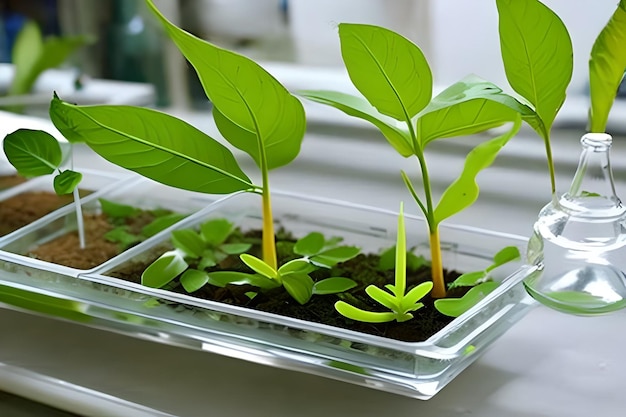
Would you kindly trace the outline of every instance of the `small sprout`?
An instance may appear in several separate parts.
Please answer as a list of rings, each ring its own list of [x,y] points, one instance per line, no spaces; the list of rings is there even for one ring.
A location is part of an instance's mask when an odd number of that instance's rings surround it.
[[[231,255],[243,253],[251,247],[249,243],[229,242],[234,232],[234,225],[225,219],[212,219],[200,225],[200,230],[184,229],[173,231],[171,235],[171,241],[175,248],[174,250],[164,253],[143,272],[141,280],[143,285],[155,288],[160,288],[169,283],[180,275],[180,281],[187,292],[195,292],[211,281],[205,270],[218,264]],[[154,222],[147,226],[150,232],[154,232]],[[197,263],[197,269],[190,268],[190,263]],[[236,280],[241,280],[241,276],[235,274]]]
[[[344,262],[355,257],[360,252],[360,248],[353,246],[338,246],[342,238],[333,238],[326,240],[322,234],[318,232],[313,232],[297,241],[293,249],[294,253],[302,256],[314,265],[324,268],[331,268],[340,262]]]
[[[494,269],[512,261],[519,260],[521,256],[518,248],[514,246],[509,246],[504,248],[494,255],[492,264],[483,270],[466,273],[461,275],[453,282],[448,286],[451,288],[466,286],[474,286],[488,279],[490,272],[494,270]]]
[[[395,265],[395,285],[385,285],[386,291],[374,285],[367,286],[366,292],[371,298],[391,311],[385,312],[373,312],[363,310],[343,301],[338,301],[335,305],[336,310],[345,317],[359,321],[375,323],[389,322],[395,320],[399,322],[407,321],[413,318],[412,312],[422,308],[423,304],[420,300],[432,290],[433,283],[429,281],[422,283],[406,292],[406,235],[404,223],[403,207],[401,203],[400,212],[398,217],[397,246]]]

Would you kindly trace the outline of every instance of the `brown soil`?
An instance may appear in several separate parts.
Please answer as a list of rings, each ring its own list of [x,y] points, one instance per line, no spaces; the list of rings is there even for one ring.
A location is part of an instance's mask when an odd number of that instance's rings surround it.
[[[0,201],[0,237],[18,229],[69,203],[73,201],[72,195],[59,196],[52,192],[40,191],[33,191],[19,194],[2,201]]]
[[[118,225],[104,214],[99,215],[84,215],[86,245],[85,249],[80,249],[78,232],[74,231],[39,246],[30,252],[30,256],[53,263],[79,269],[90,269],[101,264],[117,255],[123,251],[119,244],[111,242],[105,239],[104,235]],[[151,222],[156,217],[148,212],[125,219],[126,224],[130,233],[138,233],[143,227]]]
[[[26,178],[23,177],[18,175],[3,175],[1,176],[0,177],[0,190],[4,190],[20,184],[26,181]]]

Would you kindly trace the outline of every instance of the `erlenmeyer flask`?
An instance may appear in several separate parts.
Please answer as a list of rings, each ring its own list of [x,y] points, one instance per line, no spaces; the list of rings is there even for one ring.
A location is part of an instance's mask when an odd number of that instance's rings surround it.
[[[534,232],[529,242],[527,256],[530,263],[538,266],[538,270],[523,283],[529,294],[543,304],[560,311],[581,315],[590,315],[606,313],[626,307],[626,210],[615,192],[609,154],[612,141],[610,134],[590,133],[581,138],[582,151],[578,167],[569,191],[559,199],[555,199],[541,210],[534,226]]]

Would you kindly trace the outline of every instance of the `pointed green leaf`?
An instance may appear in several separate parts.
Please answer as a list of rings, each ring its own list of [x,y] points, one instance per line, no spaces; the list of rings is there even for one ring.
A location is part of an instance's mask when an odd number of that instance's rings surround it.
[[[398,309],[399,300],[393,295],[379,288],[374,285],[369,285],[365,290],[368,295],[374,300],[393,311],[397,311]]]
[[[379,112],[400,121],[408,121],[427,105],[432,96],[432,75],[428,64],[421,50],[409,40],[390,30],[380,27],[368,25],[340,23],[339,30],[342,56],[352,83]]]
[[[55,97],[51,103],[50,112],[52,121],[66,138],[70,137],[84,141],[98,154],[113,163],[164,184],[187,190],[215,194],[225,194],[240,190],[247,190],[253,187],[249,179],[240,168],[231,152],[217,141],[187,123],[172,116],[151,109],[128,106],[76,106],[62,101]]]
[[[514,246],[507,246],[494,255],[494,262],[491,266],[486,269],[486,271],[490,271],[495,268],[505,264],[512,261],[520,259],[521,255],[518,247]]]
[[[262,260],[252,255],[248,254],[241,254],[240,259],[249,267],[254,271],[262,275],[272,279],[278,279],[278,272]]]
[[[233,224],[226,219],[222,218],[212,219],[201,224],[200,227],[200,233],[203,240],[207,243],[213,246],[217,246],[224,243],[233,230]]]
[[[157,218],[142,228],[141,234],[146,237],[150,237],[175,224],[184,219],[188,215],[177,213],[169,213],[171,214],[164,215]]]
[[[8,160],[15,167],[19,174],[28,177],[32,177],[50,174],[61,165],[62,158],[62,152],[59,143],[53,136],[46,132],[38,130],[20,129],[9,134],[4,138],[3,147]]]
[[[618,7],[607,24],[600,33],[593,46],[589,63],[590,89],[591,106],[589,111],[590,125],[590,132],[599,133],[604,133],[606,128],[609,113],[626,69],[626,21],[626,0],[620,0]]]
[[[209,279],[208,274],[204,271],[189,268],[180,276],[180,281],[185,290],[189,293],[195,292],[201,288],[208,283]]]
[[[306,304],[309,301],[313,294],[313,290],[314,282],[308,275],[295,273],[283,276],[283,285],[286,290],[296,301],[302,305]]]
[[[284,277],[286,275],[296,273],[305,274],[311,272],[311,265],[307,260],[303,259],[294,259],[282,265],[278,270],[279,275]]]
[[[224,118],[220,121],[230,122],[240,129],[253,133],[257,141],[244,145],[236,137],[224,137],[246,152],[251,151],[251,156],[259,161],[253,154],[260,151],[265,153],[268,169],[279,167],[292,161],[299,152],[305,129],[305,121],[304,110],[300,101],[293,96],[273,77],[255,62],[243,56],[218,47],[198,38],[175,26],[164,17],[154,5],[152,1],[148,0],[147,4],[160,21],[168,35],[187,59],[195,68],[207,96]]]
[[[142,240],[140,236],[133,234],[128,231],[127,226],[120,226],[122,227],[117,227],[105,233],[104,238],[108,241],[116,243],[123,249],[128,248]]]
[[[342,277],[330,277],[322,280],[315,283],[313,287],[313,294],[322,295],[341,293],[353,288],[358,284],[353,280],[348,278]]]
[[[217,260],[214,252],[209,251],[205,251],[204,255],[203,256],[200,260],[198,264],[198,269],[201,270],[212,267],[217,265]]]
[[[63,195],[72,193],[81,181],[82,179],[82,174],[71,170],[66,170],[55,176],[53,181],[53,185],[56,195]]]
[[[167,284],[187,269],[188,265],[178,251],[171,251],[165,253],[144,270],[141,277],[141,281],[143,285],[154,288],[160,288]]]
[[[198,258],[202,257],[205,247],[205,243],[195,230],[187,229],[182,229],[180,230],[176,230],[171,233],[171,240],[174,246],[183,252],[185,257],[194,258]]]
[[[516,120],[510,130],[504,134],[481,144],[474,148],[467,156],[463,170],[459,177],[445,190],[434,212],[434,220],[436,224],[468,207],[476,201],[479,193],[479,188],[476,182],[476,178],[479,172],[488,167],[494,161],[497,154],[502,148],[515,134],[519,130],[521,123],[521,119],[518,115]]]
[[[316,254],[320,252],[324,247],[325,241],[323,234],[316,232],[312,232],[300,239],[296,242],[293,248],[294,253],[303,256],[311,256]]]
[[[337,263],[344,262],[355,257],[360,251],[360,247],[350,246],[342,246],[330,249],[329,249],[322,252],[317,255],[311,257],[310,260],[314,265],[327,268],[330,268],[336,265]]]
[[[393,321],[396,317],[395,313],[391,312],[372,312],[363,310],[353,306],[343,301],[339,301],[335,303],[335,309],[342,315],[350,319],[363,322],[376,323],[381,323]]]
[[[281,285],[276,281],[268,278],[261,275],[230,271],[220,271],[216,272],[208,272],[209,280],[209,284],[220,287],[224,287],[227,285],[243,285],[247,284],[255,286],[259,288],[268,290],[279,287]]]
[[[98,201],[100,204],[102,212],[108,217],[113,218],[126,218],[134,216],[141,212],[141,210],[135,206],[123,204],[102,198],[99,198]]]
[[[500,88],[489,82],[472,75],[465,78],[449,87],[434,98],[420,114],[418,121],[419,142],[422,149],[432,141],[437,139],[451,137],[475,134],[514,120],[518,114],[530,121],[537,117],[533,110],[522,104],[514,98],[502,92]]]
[[[452,317],[458,317],[475,305],[481,300],[498,287],[499,283],[491,281],[480,284],[470,290],[461,298],[449,298],[439,299],[435,301],[435,308],[443,314]]]
[[[422,307],[424,305],[417,306],[418,302],[432,290],[433,285],[433,281],[428,281],[420,284],[414,287],[410,290],[407,293],[403,298],[401,304],[401,308],[403,312],[412,311]]]
[[[362,98],[339,92],[329,91],[321,91],[306,90],[298,93],[310,100],[334,107],[348,115],[362,119],[371,123],[377,127],[390,144],[398,153],[404,157],[410,156],[414,154],[409,133],[406,129],[406,126],[402,127],[396,126],[398,123],[395,119],[384,115],[380,113],[368,102]]]
[[[461,275],[457,278],[450,284],[449,288],[452,288],[464,286],[473,286],[479,283],[479,282],[487,277],[487,271],[483,270],[484,271],[477,271],[465,273]]]
[[[564,102],[567,87],[571,79],[573,68],[573,54],[571,41],[568,31],[559,17],[547,7],[537,0],[496,0],[499,16],[499,28],[501,51],[507,78],[513,89],[531,103],[543,123],[545,131],[542,136],[547,140],[547,135],[558,111]]]

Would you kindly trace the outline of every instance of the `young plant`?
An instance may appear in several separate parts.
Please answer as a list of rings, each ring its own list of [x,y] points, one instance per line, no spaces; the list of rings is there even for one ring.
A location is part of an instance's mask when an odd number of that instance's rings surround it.
[[[626,21],[626,0],[620,0],[616,10],[595,41],[591,51],[591,55],[589,63],[590,104],[589,115],[589,132],[594,133],[605,133],[609,113],[626,70]]]
[[[520,116],[529,117],[533,114],[531,109],[504,93],[497,86],[475,76],[470,76],[451,86],[435,97],[432,97],[432,75],[427,61],[420,49],[407,39],[389,30],[380,27],[358,24],[339,24],[342,56],[352,82],[365,98],[331,91],[303,91],[303,95],[312,100],[335,107],[349,115],[363,119],[375,125],[398,153],[405,157],[415,156],[419,165],[423,189],[421,198],[406,174],[402,171],[402,178],[426,218],[429,234],[433,280],[432,297],[439,298],[446,296],[440,245],[439,225],[443,220],[467,208],[477,199],[479,190],[475,180],[478,173],[492,163],[498,152],[520,128]],[[458,178],[446,189],[437,205],[435,205],[425,153],[426,146],[438,139],[478,133],[513,121],[510,131],[480,144],[467,155],[464,168]]]
[[[29,93],[40,74],[48,69],[57,67],[67,60],[70,55],[78,49],[93,42],[93,38],[88,36],[49,37],[44,39],[38,25],[33,21],[27,21],[17,36],[12,51],[12,61],[15,67],[14,76],[8,91],[8,96],[17,96]],[[10,111],[21,112],[21,106],[10,106]]]
[[[335,303],[336,310],[345,317],[358,321],[376,323],[388,322],[395,320],[400,322],[408,321],[414,317],[411,312],[419,310],[424,304],[418,301],[430,292],[434,284],[430,281],[424,282],[406,292],[406,232],[404,223],[403,206],[401,202],[400,211],[398,217],[395,269],[395,283],[386,285],[386,291],[374,285],[369,285],[365,290],[369,297],[391,311],[377,312],[367,311],[354,306],[344,301],[339,301]]]
[[[496,0],[499,18],[499,31],[501,50],[507,79],[512,88],[533,106],[533,113],[523,118],[544,140],[548,164],[553,201],[557,202],[555,174],[550,138],[551,127],[558,112],[565,100],[567,87],[571,79],[573,68],[573,52],[570,36],[564,24],[556,14],[537,0]]]
[[[169,36],[196,70],[207,96],[213,104],[213,115],[219,131],[230,144],[250,155],[260,170],[262,185],[255,185],[240,168],[231,152],[217,141],[177,118],[153,110],[129,106],[76,106],[54,98],[51,105],[51,118],[55,125],[66,137],[84,141],[96,152],[111,162],[162,183],[187,190],[216,194],[225,194],[241,191],[258,193],[262,195],[263,225],[262,249],[264,261],[273,268],[277,269],[274,227],[270,195],[269,171],[292,162],[299,152],[305,129],[305,118],[302,104],[268,73],[252,60],[204,41],[175,26],[160,13],[151,0],[145,1],[162,24]]]
[[[20,129],[5,136],[3,143],[3,148],[6,156],[10,163],[15,167],[19,174],[25,177],[34,177],[53,174],[56,170],[58,172],[53,181],[53,188],[58,195],[73,194],[77,220],[80,245],[81,250],[85,247],[85,241],[82,211],[78,189],[78,185],[82,179],[82,174],[71,169],[62,170],[63,154],[60,144],[51,134],[40,130]]]
[[[452,317],[457,317],[467,311],[499,286],[499,282],[489,281],[491,271],[509,262],[520,259],[521,256],[518,248],[514,246],[509,246],[504,248],[494,255],[493,263],[483,270],[463,274],[450,284],[449,288],[462,287],[471,287],[467,293],[460,298],[448,298],[436,300],[434,304],[436,309],[443,314]]]

